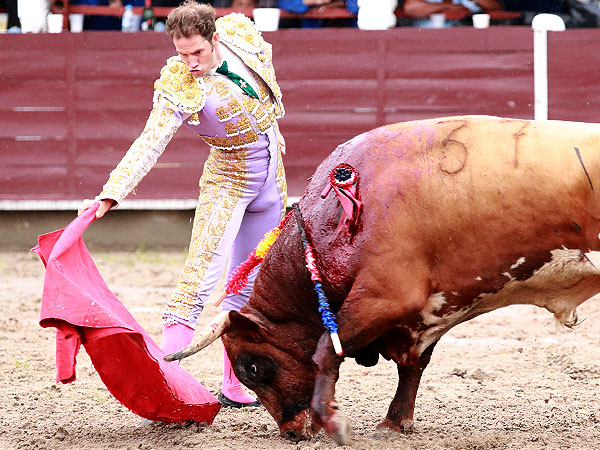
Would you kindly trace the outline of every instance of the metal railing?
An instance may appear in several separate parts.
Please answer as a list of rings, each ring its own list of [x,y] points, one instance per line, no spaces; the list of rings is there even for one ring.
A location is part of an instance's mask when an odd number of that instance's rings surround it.
[[[78,13],[88,15],[121,17],[125,11],[125,6],[116,7],[110,6],[82,5],[70,5],[68,0],[55,0],[51,2],[51,12],[64,15],[63,29],[68,30],[68,13]],[[350,12],[345,7],[337,6],[330,7],[314,7],[303,13],[295,13],[284,10],[281,10],[280,18],[289,19],[353,19],[358,16]],[[517,11],[509,11],[497,10],[487,12],[490,16],[491,20],[508,20],[517,18],[521,16],[521,12]],[[251,18],[253,17],[253,8],[216,8],[217,17],[221,17],[234,12],[241,13]],[[173,7],[152,7],[154,17],[161,18],[167,17]],[[449,11],[445,13],[448,20],[459,20],[471,15],[467,12]],[[146,0],[146,6],[133,6],[133,13],[141,16],[145,8],[150,6],[150,0]],[[402,18],[406,17],[401,8],[397,8],[395,14],[398,18]]]

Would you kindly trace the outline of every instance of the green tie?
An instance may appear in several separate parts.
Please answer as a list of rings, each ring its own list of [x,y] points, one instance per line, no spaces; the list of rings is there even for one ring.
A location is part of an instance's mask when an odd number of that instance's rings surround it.
[[[254,98],[258,99],[258,96],[252,87],[241,77],[233,72],[228,70],[228,66],[226,61],[222,61],[224,62],[217,68],[216,72],[222,74],[226,76],[241,88],[245,93]]]

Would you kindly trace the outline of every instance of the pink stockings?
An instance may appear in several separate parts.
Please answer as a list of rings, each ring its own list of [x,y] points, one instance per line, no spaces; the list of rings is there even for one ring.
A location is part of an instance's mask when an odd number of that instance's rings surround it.
[[[256,399],[248,394],[232,370],[231,363],[226,352],[225,347],[223,347],[224,369],[221,392],[226,398],[234,402],[244,404],[252,404],[252,406],[256,406]]]
[[[255,406],[256,399],[249,395],[235,375],[232,369],[231,363],[223,346],[224,358],[224,370],[222,384],[222,395],[232,402],[227,406],[235,406],[240,407],[246,404],[254,404],[251,406]],[[185,325],[178,323],[163,327],[163,331],[161,347],[166,354],[175,352],[190,344],[192,340],[194,333],[193,329]]]
[[[179,323],[163,327],[161,347],[165,354],[170,354],[180,350],[190,344],[194,335],[194,330],[187,326]]]

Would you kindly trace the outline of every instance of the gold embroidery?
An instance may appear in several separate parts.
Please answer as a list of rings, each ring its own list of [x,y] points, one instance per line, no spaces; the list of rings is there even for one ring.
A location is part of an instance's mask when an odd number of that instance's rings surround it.
[[[237,121],[237,126],[240,132],[244,133],[250,130],[251,129],[251,125],[250,120],[245,116],[241,116]]]
[[[192,114],[188,120],[188,123],[191,125],[197,125],[200,123],[199,120],[199,116],[197,112],[196,112]]]
[[[181,124],[180,116],[176,114],[170,101],[159,95],[155,99],[153,108],[142,133],[133,143],[118,165],[111,173],[109,178],[102,191],[97,198],[109,198],[119,202],[128,195],[145,175],[154,165],[157,159],[163,152],[168,143]]]
[[[238,134],[238,129],[237,125],[232,122],[229,122],[224,125],[224,126],[226,133],[228,137],[234,136]]]
[[[242,112],[242,106],[239,101],[235,99],[231,99],[228,105],[229,110],[231,118],[232,117],[234,117],[238,115]]]
[[[248,97],[243,100],[244,106],[244,107],[249,113],[254,114],[256,110],[259,105],[259,103],[256,99]]]
[[[281,212],[282,218],[285,213],[285,211],[287,204],[287,184],[286,180],[284,167],[281,153],[279,153],[278,165],[276,174],[277,178],[277,184],[282,204],[282,214]]]
[[[271,127],[271,122],[268,117],[263,120],[257,123],[258,126],[261,132],[263,132],[267,130]]]
[[[249,131],[243,135],[239,135],[228,137],[214,137],[200,136],[207,144],[213,148],[224,150],[231,150],[244,148],[251,144],[257,142],[259,138],[257,133],[253,131]]]
[[[258,141],[258,136],[254,131],[250,131],[246,133],[243,136],[244,141],[248,144],[252,144]]]
[[[246,158],[246,152],[226,153],[211,151],[206,163],[207,169],[203,174],[200,181],[200,191],[199,202],[196,210],[189,253],[184,267],[182,280],[177,286],[166,307],[163,317],[163,324],[168,325],[182,321],[189,321],[203,283],[216,251],[239,200],[247,183],[245,175],[247,171]],[[224,187],[231,178],[228,174],[232,167],[236,174],[243,175],[235,178],[236,189]]]
[[[219,81],[220,82],[215,83],[214,87],[221,99],[224,99],[230,96],[230,90],[227,84]]]
[[[237,136],[232,137],[231,142],[234,148],[240,148],[245,146],[245,144],[244,139],[240,136],[239,135]]]
[[[265,41],[250,20],[241,14],[235,13],[217,19],[216,24],[217,30],[221,37],[221,41],[242,59],[243,62],[254,71],[261,80],[267,84],[268,88],[273,92],[274,100],[279,106],[278,110],[277,117],[281,117],[284,111],[281,101],[281,92],[276,80],[274,69],[272,65],[272,49],[270,44]],[[265,96],[261,94],[260,97],[263,100],[270,95]]]
[[[206,93],[204,86],[203,80],[197,80],[189,71],[183,62],[176,57],[172,57],[167,61],[167,65],[162,68],[160,78],[154,82],[154,89],[185,112],[191,113],[196,112],[204,106],[206,99]]]
[[[267,112],[264,107],[263,105],[259,105],[255,113],[253,114],[256,119],[260,121],[261,120],[262,120],[267,116]]]
[[[260,80],[258,84],[259,84],[259,94],[262,102],[263,101],[264,102],[266,100],[270,97],[268,88],[265,83]]]
[[[223,122],[230,119],[231,115],[228,107],[226,106],[221,106],[223,107],[218,107],[216,110],[216,114],[218,117],[219,122]]]

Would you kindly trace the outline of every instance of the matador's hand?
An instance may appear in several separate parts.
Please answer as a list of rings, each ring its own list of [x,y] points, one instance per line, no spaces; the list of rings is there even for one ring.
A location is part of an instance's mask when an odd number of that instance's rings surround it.
[[[80,215],[89,208],[93,205],[98,202],[100,204],[96,212],[96,218],[100,218],[117,203],[113,199],[104,199],[99,202],[95,200],[85,199],[82,203],[78,209],[78,215]]]

